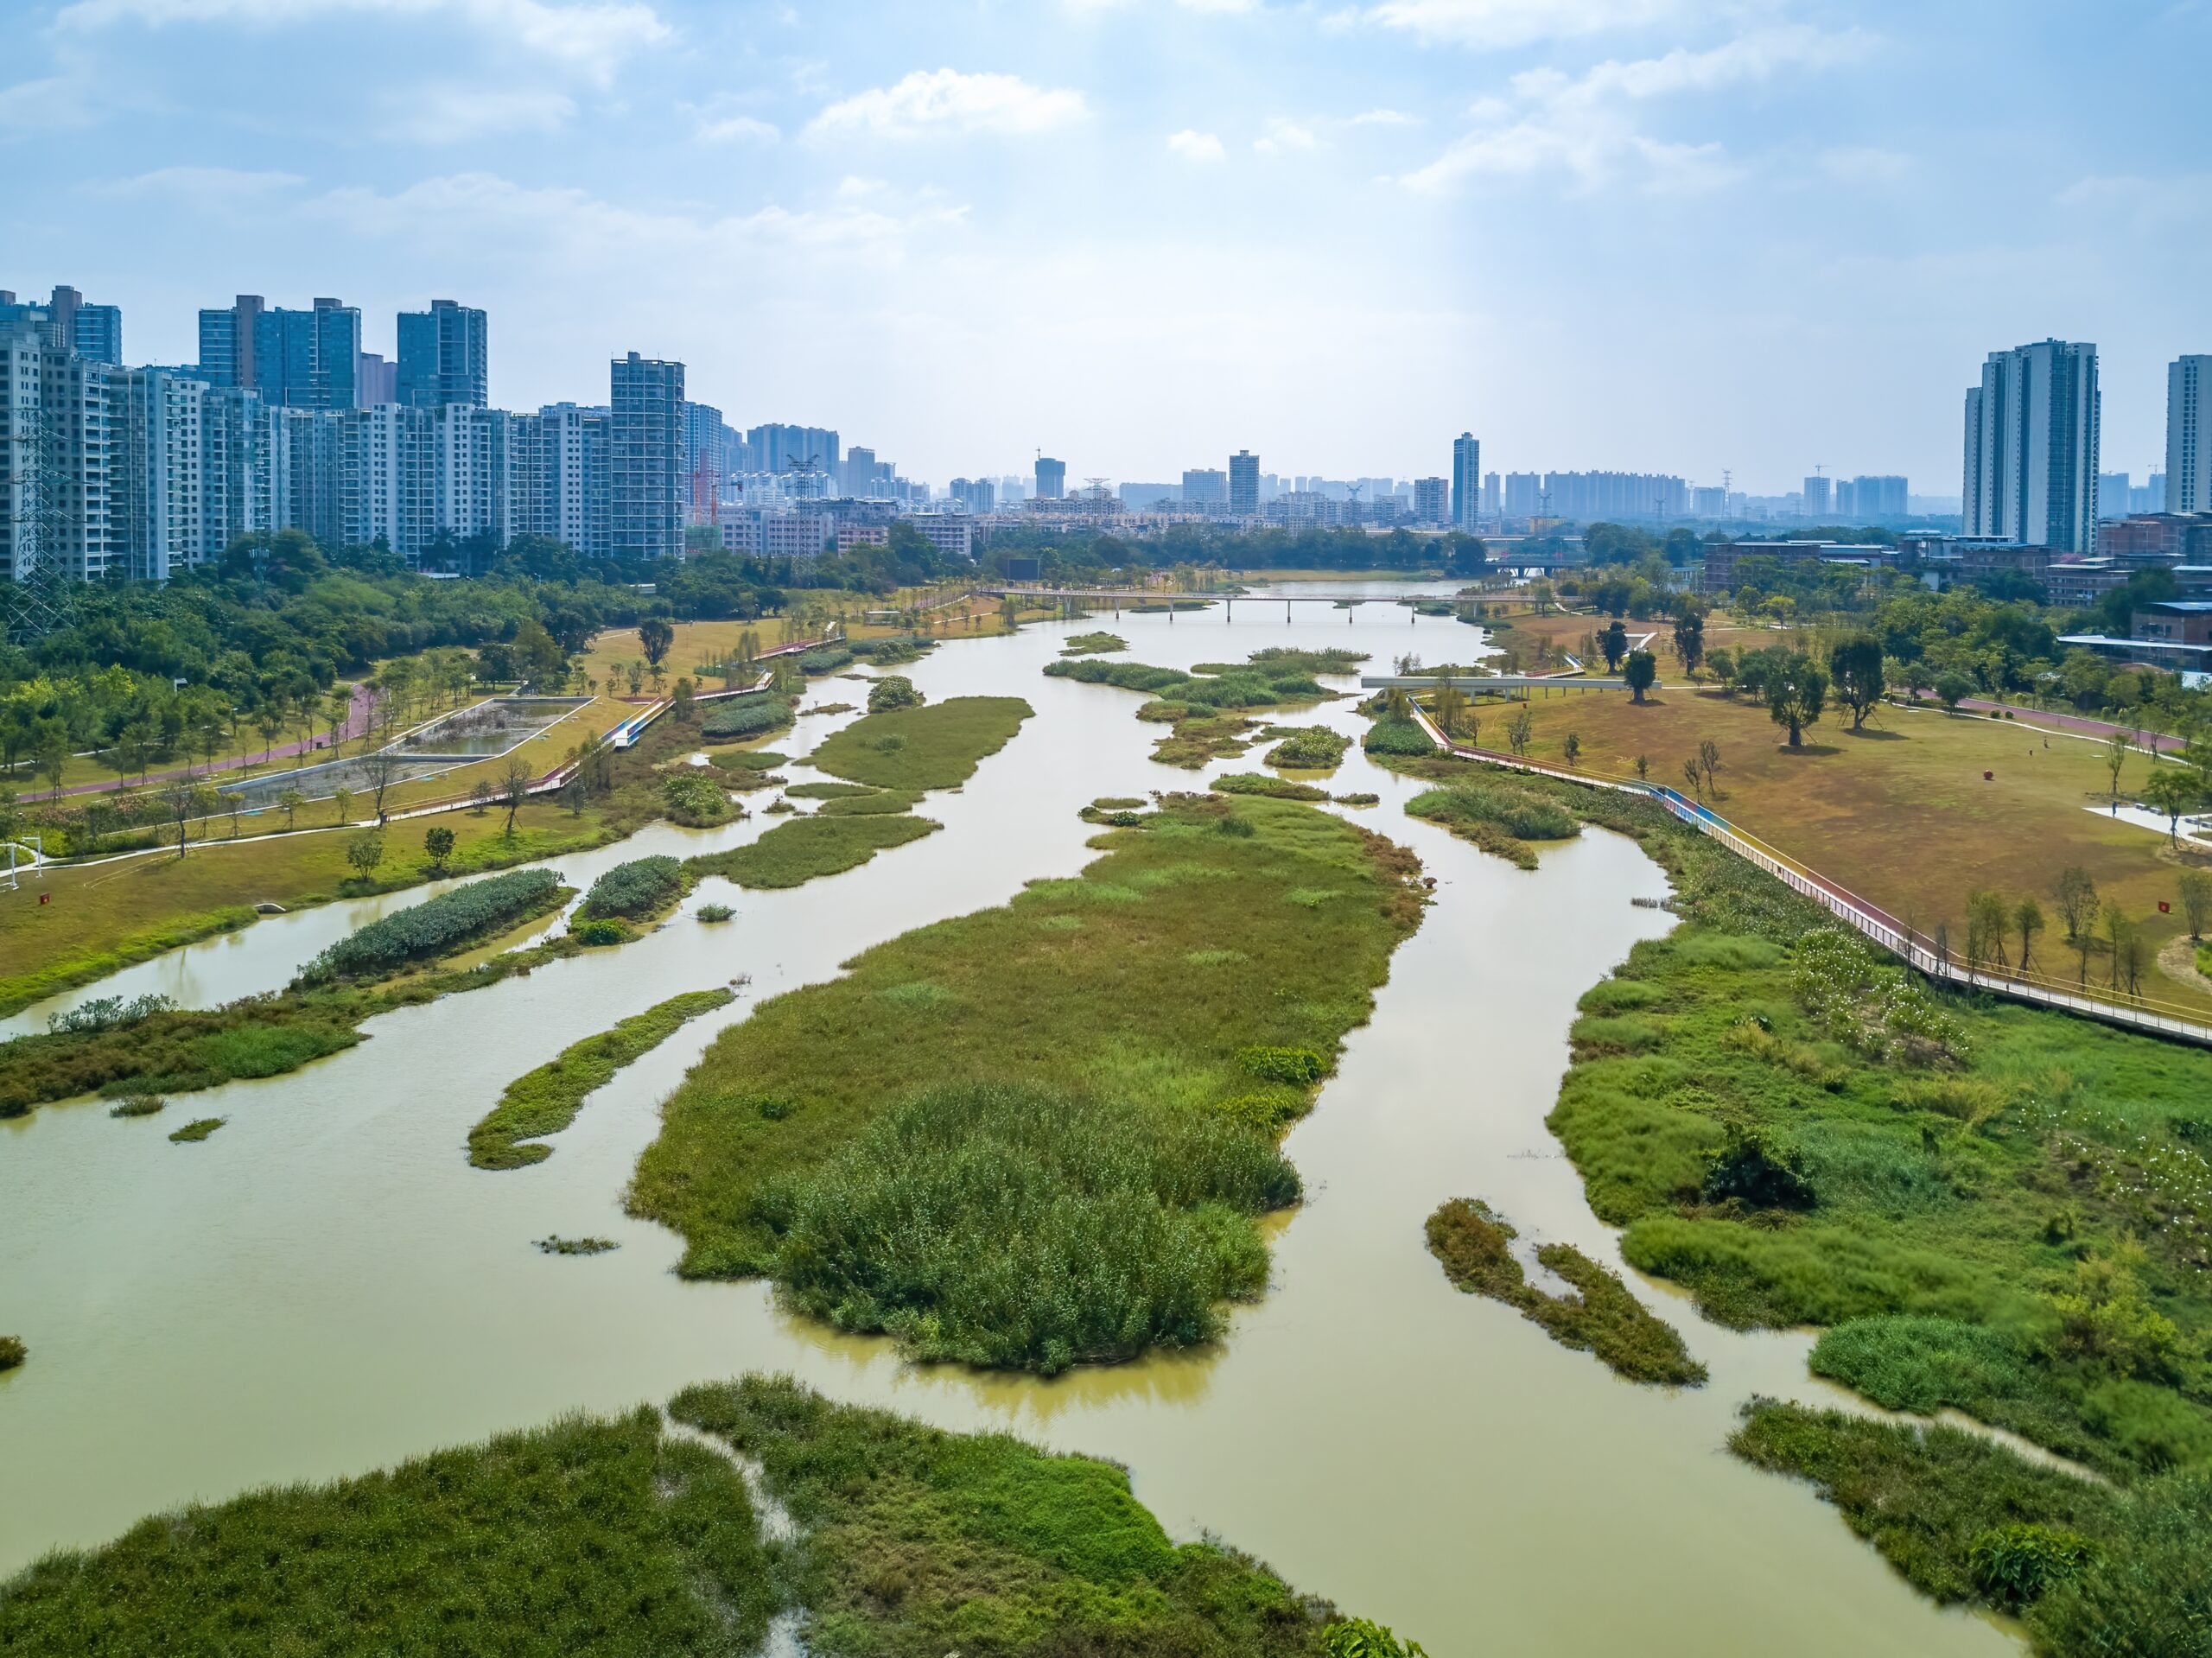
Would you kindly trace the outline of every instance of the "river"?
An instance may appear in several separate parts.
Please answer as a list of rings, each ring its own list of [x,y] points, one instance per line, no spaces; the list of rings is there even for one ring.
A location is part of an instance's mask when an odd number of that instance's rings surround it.
[[[1353,816],[1418,850],[1437,898],[1311,1115],[1287,1140],[1310,1197],[1276,1224],[1274,1283],[1217,1350],[1042,1381],[906,1366],[884,1342],[840,1337],[779,1312],[763,1285],[681,1282],[675,1236],[621,1213],[620,1195],[664,1099],[715,1033],[765,996],[833,975],[852,954],[922,923],[1004,901],[1029,880],[1071,874],[1090,859],[1076,810],[1096,796],[1192,787],[1194,774],[1154,765],[1133,695],[1041,676],[1066,633],[1108,626],[1132,641],[1128,658],[1179,667],[1287,644],[1466,660],[1478,633],[1395,607],[1301,608],[1291,624],[1240,603],[1233,622],[1219,610],[1029,626],[1012,638],[955,643],[904,670],[928,696],[1019,694],[1039,715],[963,791],[928,798],[944,830],[838,877],[781,893],[704,882],[675,921],[639,942],[370,1023],[368,1042],[291,1076],[180,1099],[156,1119],[118,1121],[90,1102],[47,1108],[0,1128],[0,1329],[25,1337],[32,1360],[0,1385],[0,1573],[58,1544],[97,1543],[149,1511],[264,1483],[334,1477],[582,1408],[611,1410],[745,1369],[785,1370],[838,1399],[882,1404],[950,1427],[995,1426],[1128,1464],[1137,1492],[1178,1537],[1214,1533],[1268,1561],[1294,1584],[1421,1638],[1432,1654],[2000,1654],[2018,1650],[1995,1624],[1918,1598],[1804,1487],[1742,1466],[1723,1447],[1738,1408],[1753,1392],[1836,1402],[1804,1369],[1804,1334],[1738,1335],[1702,1324],[1664,1287],[1628,1274],[1638,1294],[1677,1320],[1713,1382],[1691,1392],[1634,1387],[1494,1303],[1452,1291],[1422,1246],[1421,1221],[1445,1197],[1484,1197],[1535,1241],[1565,1240],[1618,1265],[1618,1248],[1546,1128],[1579,994],[1671,918],[1630,902],[1665,892],[1662,874],[1630,842],[1593,831],[1522,873],[1400,811],[1413,786],[1351,753],[1331,786],[1384,797]],[[544,1165],[506,1174],[471,1170],[462,1141],[507,1082],[577,1039],[677,993],[747,977],[732,1007],[693,1023],[594,1096]],[[158,989],[198,1004],[279,985],[334,937],[417,893],[270,919],[56,1000]],[[620,847],[552,861],[575,884],[628,856],[731,844],[774,820],[712,831],[656,828]],[[592,1259],[543,1256],[531,1241],[554,1232],[615,1238],[621,1248]],[[167,1131],[203,1114],[229,1120],[207,1143],[172,1146]],[[849,716],[812,716],[775,747],[801,753]],[[1349,700],[1294,719],[1363,730]],[[715,900],[737,908],[733,924],[701,926],[689,912]],[[863,700],[860,684],[833,683],[817,700]]]

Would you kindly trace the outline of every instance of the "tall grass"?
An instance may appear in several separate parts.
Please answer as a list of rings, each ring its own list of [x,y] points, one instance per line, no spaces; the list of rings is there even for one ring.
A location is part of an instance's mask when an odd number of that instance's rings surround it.
[[[906,815],[817,815],[782,823],[747,845],[688,859],[685,866],[696,875],[721,875],[748,888],[774,889],[793,887],[817,878],[842,873],[868,861],[877,853],[923,837],[942,827],[934,821]]]
[[[1224,1115],[1017,1087],[967,1085],[922,1095],[892,1110],[822,1167],[771,1185],[756,1196],[754,1214],[778,1238],[772,1274],[794,1305],[849,1329],[893,1333],[917,1357],[1059,1373],[1073,1363],[1129,1358],[1153,1346],[1192,1346],[1219,1334],[1221,1302],[1256,1293],[1265,1284],[1268,1255],[1249,1217],[1296,1202],[1300,1184],[1270,1138]]]
[[[509,1083],[499,1105],[471,1130],[467,1141],[471,1165],[486,1170],[512,1170],[540,1162],[551,1155],[551,1147],[531,1142],[563,1130],[572,1122],[586,1097],[612,1079],[616,1073],[669,1038],[687,1021],[731,1002],[735,993],[724,988],[679,995],[569,1046],[554,1059]]]
[[[809,759],[817,769],[849,781],[908,793],[957,787],[969,779],[982,759],[1003,748],[1033,712],[1028,703],[1018,697],[956,697],[923,707],[868,715],[823,740]]]
[[[454,951],[463,945],[510,929],[558,904],[562,892],[558,872],[542,868],[520,870],[471,883],[371,924],[327,948],[302,971],[297,982],[310,985],[385,975],[412,962]]]
[[[676,903],[689,887],[689,878],[682,864],[676,858],[662,855],[633,860],[612,867],[594,881],[576,913],[583,920],[610,918],[647,920]]]
[[[402,1654],[594,1655],[596,1658],[736,1658],[760,1641],[778,1596],[739,1469],[709,1448],[663,1437],[657,1413],[643,1407],[618,1420],[577,1418],[331,1484],[270,1490],[148,1520],[101,1550],[54,1553],[0,1588],[0,1650],[25,1658],[164,1658],[183,1653],[318,1654],[326,1658],[377,1658]]]

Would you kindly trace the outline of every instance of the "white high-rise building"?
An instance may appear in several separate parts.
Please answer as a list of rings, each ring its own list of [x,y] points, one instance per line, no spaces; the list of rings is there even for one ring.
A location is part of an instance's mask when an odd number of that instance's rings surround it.
[[[1962,504],[1965,534],[2087,554],[2094,549],[2101,411],[2095,346],[2051,340],[1989,355],[1979,385],[1967,391],[1965,404]]]
[[[2169,372],[2166,461],[2161,507],[2165,511],[2182,513],[2212,511],[2212,355],[2186,355],[2171,363]]]
[[[1824,475],[1816,474],[1805,477],[1802,482],[1802,511],[1807,519],[1823,519],[1831,516],[1834,505],[1831,493],[1831,480]]]
[[[566,403],[544,406],[536,415],[517,416],[512,441],[515,499],[513,533],[542,536],[563,542],[584,557],[601,558],[607,554],[609,410]]]
[[[109,367],[53,339],[44,317],[24,315],[0,327],[0,568],[12,580],[25,581],[37,572],[66,581],[100,580],[128,572],[112,519]]]
[[[111,516],[130,576],[158,581],[212,562],[238,537],[271,528],[272,494],[264,406],[256,392],[210,385],[195,376],[149,367],[108,372],[111,451],[116,465]]]
[[[684,365],[682,362],[645,359],[633,352],[612,360],[609,435],[608,551],[614,556],[635,560],[681,557],[683,550],[686,491],[683,475],[683,407],[684,401]]]
[[[1414,485],[1414,515],[1417,522],[1427,526],[1444,527],[1449,521],[1450,482],[1441,476],[1416,479]]]
[[[1481,486],[1480,442],[1470,433],[1463,432],[1453,442],[1451,482],[1451,522],[1454,528],[1471,533],[1476,529],[1480,511]]]

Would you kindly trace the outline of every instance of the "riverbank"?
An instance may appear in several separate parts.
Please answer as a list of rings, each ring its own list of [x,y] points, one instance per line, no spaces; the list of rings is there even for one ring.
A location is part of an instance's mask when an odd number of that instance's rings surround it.
[[[724,1658],[757,1649],[775,1622],[807,1647],[874,1658],[925,1652],[1026,1650],[1045,1631],[1069,1649],[1118,1648],[1322,1658],[1335,1613],[1243,1555],[1213,1541],[1174,1547],[1117,1468],[1087,1458],[1049,1456],[1010,1438],[948,1434],[882,1412],[835,1406],[784,1378],[688,1388],[662,1413],[644,1407],[616,1418],[577,1417],[328,1485],[282,1488],[145,1521],[105,1548],[50,1558],[0,1587],[0,1648],[33,1658],[229,1649],[311,1650],[336,1658],[406,1651]]]
[[[1401,769],[1459,789],[1509,789],[1635,835],[1669,871],[1685,924],[1669,938],[1638,944],[1620,969],[1583,997],[1572,1064],[1550,1119],[1600,1219],[1626,1229],[1620,1248],[1630,1265],[1685,1286],[1705,1317],[1737,1329],[1825,1325],[1811,1368],[1894,1410],[1962,1412],[2094,1468],[2170,1510],[2162,1524],[2212,1542],[2212,1515],[2154,1477],[2212,1464],[2212,1297],[2204,1275],[2212,1261],[2212,1056],[2061,1015],[1936,991],[1828,923],[1822,912],[1639,800],[1439,757],[1399,762]],[[1853,1473],[1876,1454],[1893,1465],[1886,1522],[1860,1527],[1917,1582],[2011,1610],[2031,1600],[1973,1577],[1966,1564],[1994,1524],[2019,1522],[2069,1531],[2112,1502],[2012,1470],[2017,1453],[1981,1441],[1973,1456],[2022,1494],[2008,1506],[1961,1502],[1965,1464],[1936,1436],[1867,1440],[1851,1419],[1805,1412],[1777,1432],[1738,1436],[1739,1451],[1822,1482],[1850,1514]],[[2133,1563],[2113,1558],[2107,1583],[2084,1569],[2078,1593],[2111,1598]],[[1929,1552],[1951,1564],[1935,1578],[1911,1563]],[[2090,1531],[2129,1529],[2108,1513]]]

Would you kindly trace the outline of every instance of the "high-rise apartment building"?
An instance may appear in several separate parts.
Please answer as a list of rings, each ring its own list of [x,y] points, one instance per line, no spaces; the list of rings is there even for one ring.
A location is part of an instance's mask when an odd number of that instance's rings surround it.
[[[1034,463],[1034,498],[1039,499],[1065,499],[1066,493],[1066,466],[1063,461],[1040,455]]]
[[[448,300],[434,300],[425,313],[400,312],[397,317],[397,401],[410,406],[424,407],[459,404],[483,407],[487,404],[488,361],[486,312]]]
[[[1450,517],[1453,527],[1470,533],[1475,530],[1480,512],[1480,442],[1470,433],[1463,433],[1453,441]]]
[[[835,430],[789,424],[768,423],[751,429],[747,435],[744,451],[734,470],[748,473],[776,474],[791,471],[820,471],[834,480],[840,476],[841,458],[840,435]]]
[[[1831,480],[1824,475],[1816,474],[1805,477],[1802,481],[1801,499],[1802,516],[1810,520],[1823,520],[1832,516],[1834,505],[1831,492]]]
[[[1726,489],[1721,486],[1694,486],[1690,492],[1690,513],[1693,518],[1702,519],[1719,519],[1726,515]]]
[[[2159,510],[2184,513],[2212,511],[2212,355],[2185,355],[2172,362],[2169,369],[2166,461]]]
[[[605,557],[607,552],[609,410],[563,403],[544,406],[536,415],[516,416],[512,438],[514,487],[514,533],[542,536],[562,541],[586,557]]]
[[[1231,517],[1246,518],[1256,516],[1260,509],[1260,487],[1259,457],[1248,450],[1239,450],[1229,461],[1228,506]]]
[[[99,580],[127,573],[114,530],[108,367],[53,340],[50,316],[41,313],[0,323],[0,569],[19,583],[41,575],[67,581]]]
[[[356,397],[358,406],[365,408],[400,402],[397,364],[378,353],[364,352],[358,359]]]
[[[1545,510],[1544,499],[1544,480],[1541,473],[1509,473],[1504,478],[1503,514],[1508,517],[1531,518],[1541,515]]]
[[[1418,523],[1429,527],[1443,527],[1450,522],[1450,480],[1433,476],[1415,480],[1414,485],[1414,517]]]
[[[1907,518],[1910,511],[1909,480],[1904,475],[1884,474],[1880,475],[1859,475],[1849,481],[1853,503],[1847,522],[1878,523]],[[1839,492],[1845,486],[1840,480]]]
[[[2123,518],[2131,512],[2133,492],[2131,476],[2128,473],[2101,473],[2097,480],[2097,517],[2100,521]]]
[[[2094,549],[2101,413],[2095,346],[2051,340],[1989,355],[1980,383],[1965,395],[1962,503],[1964,534],[2087,554]]]
[[[160,581],[211,562],[238,536],[271,528],[271,480],[264,405],[254,392],[211,385],[192,375],[168,370],[112,368],[107,373],[110,437],[114,480],[111,495],[111,529],[124,569],[132,579]]]
[[[1494,471],[1484,474],[1480,498],[1482,516],[1486,518],[1497,518],[1503,513],[1503,481],[1501,474]]]
[[[1681,478],[1668,475],[1593,472],[1548,473],[1542,479],[1543,516],[1582,521],[1671,521],[1688,516],[1688,485]]]
[[[118,306],[88,304],[74,287],[56,284],[48,302],[18,303],[14,291],[0,289],[0,327],[28,319],[43,325],[50,345],[69,347],[93,362],[115,365],[122,361],[122,319]]]
[[[265,308],[260,296],[240,295],[230,309],[201,309],[199,327],[200,375],[211,384],[259,391],[267,404],[299,408],[342,410],[362,406],[360,314],[334,298],[316,298],[308,311]]]
[[[1182,473],[1181,502],[1185,507],[1201,510],[1226,511],[1230,498],[1228,473],[1217,469],[1187,469]]]
[[[681,557],[683,549],[684,489],[682,406],[684,401],[684,365],[680,362],[646,359],[634,352],[612,360],[609,434],[608,550],[613,557],[638,560]]]

